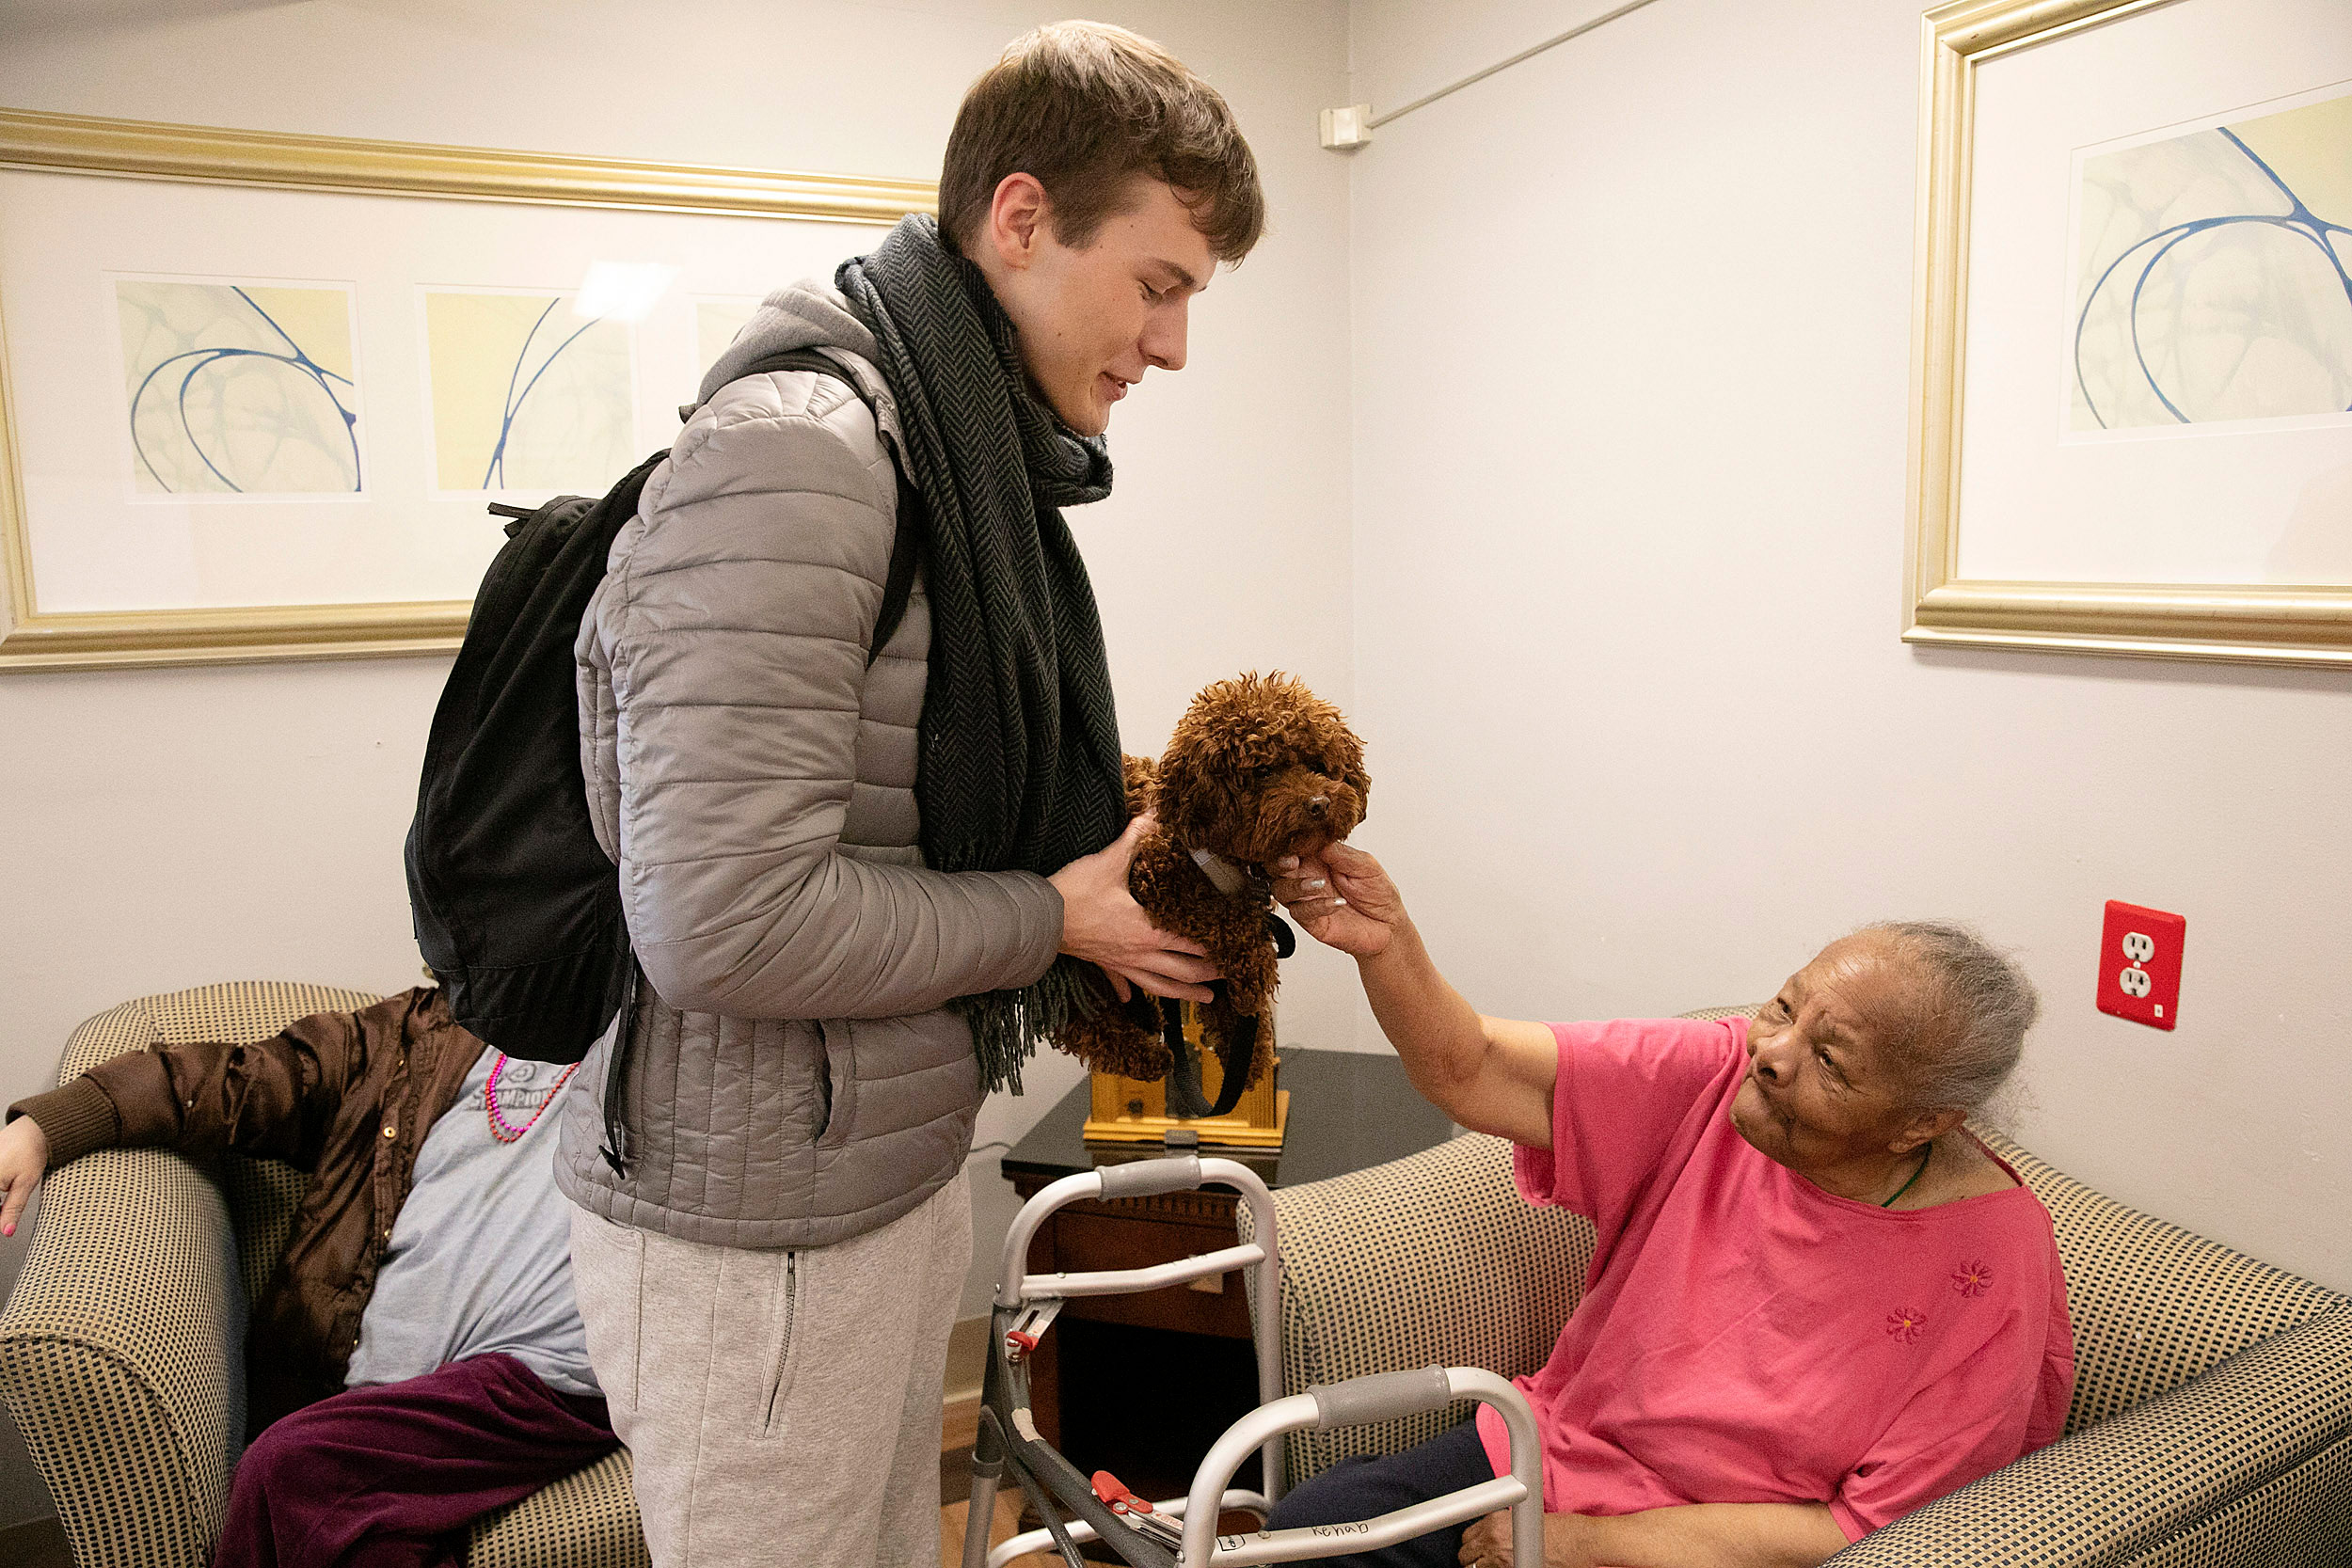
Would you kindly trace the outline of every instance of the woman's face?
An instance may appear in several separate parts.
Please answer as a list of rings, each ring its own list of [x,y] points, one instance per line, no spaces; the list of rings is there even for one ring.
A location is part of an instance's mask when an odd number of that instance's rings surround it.
[[[1791,977],[1749,1026],[1746,1048],[1750,1065],[1730,1109],[1733,1126],[1757,1150],[1802,1175],[1867,1168],[1912,1146],[1917,1117],[1901,1103],[1899,1082],[1880,1043],[1903,1025],[1915,1002],[1904,964],[1884,940],[1865,935],[1835,942]]]

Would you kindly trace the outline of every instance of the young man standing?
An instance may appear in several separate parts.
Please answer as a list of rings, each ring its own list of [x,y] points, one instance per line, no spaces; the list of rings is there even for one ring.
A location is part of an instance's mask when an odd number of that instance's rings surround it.
[[[637,1495],[658,1568],[783,1561],[820,1568],[925,1562],[936,1551],[937,1449],[946,1347],[972,1246],[963,1164],[981,1095],[1017,1079],[1031,1040],[1116,990],[1203,999],[1213,973],[1196,945],[1154,929],[1128,895],[1120,748],[1100,627],[1085,568],[1058,509],[1107,494],[1110,408],[1152,368],[1182,368],[1190,296],[1254,244],[1264,219],[1253,159],[1221,98],[1155,44],[1110,26],[1062,23],[1018,40],[967,94],[946,149],[938,221],[914,216],[834,277],[777,293],[705,379],[700,404],[620,537],[579,641],[584,774],[645,981],[617,1047],[607,1037],[581,1071],[605,1086],[566,1110],[559,1180],[575,1205],[574,1264],[592,1359],[634,1461]],[[903,483],[913,488],[921,569],[896,633],[873,657]],[[758,369],[780,353],[811,351],[826,369]]]

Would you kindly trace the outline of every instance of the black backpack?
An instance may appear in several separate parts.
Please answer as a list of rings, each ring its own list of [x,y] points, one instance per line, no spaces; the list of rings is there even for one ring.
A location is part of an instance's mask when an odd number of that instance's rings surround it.
[[[594,835],[581,772],[573,647],[617,532],[636,512],[643,486],[668,449],[649,456],[602,498],[559,497],[535,509],[492,504],[509,537],[486,572],[429,732],[415,817],[404,851],[417,942],[458,1023],[507,1055],[556,1063],[578,1062],[633,995],[638,974],[621,908],[616,869]],[[919,545],[915,489],[900,468],[896,531],[882,609],[867,653],[869,666],[898,627],[912,588]],[[804,351],[758,361],[744,375],[795,368],[850,379],[823,356]]]

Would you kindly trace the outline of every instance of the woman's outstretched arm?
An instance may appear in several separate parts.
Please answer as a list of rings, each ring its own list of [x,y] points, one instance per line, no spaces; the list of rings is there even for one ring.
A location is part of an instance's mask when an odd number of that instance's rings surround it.
[[[1312,938],[1354,957],[1375,1015],[1418,1091],[1464,1127],[1502,1135],[1533,1148],[1549,1148],[1552,1142],[1552,1097],[1559,1047],[1545,1024],[1482,1017],[1438,972],[1391,880],[1375,858],[1343,843],[1330,845],[1318,857],[1292,858],[1276,866],[1275,894]]]

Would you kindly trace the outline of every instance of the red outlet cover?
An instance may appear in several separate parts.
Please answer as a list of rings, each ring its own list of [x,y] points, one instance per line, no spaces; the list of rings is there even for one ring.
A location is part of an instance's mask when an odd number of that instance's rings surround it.
[[[2111,899],[2106,904],[2100,949],[2096,1006],[2103,1012],[2168,1031],[2177,1023],[2185,917]]]

